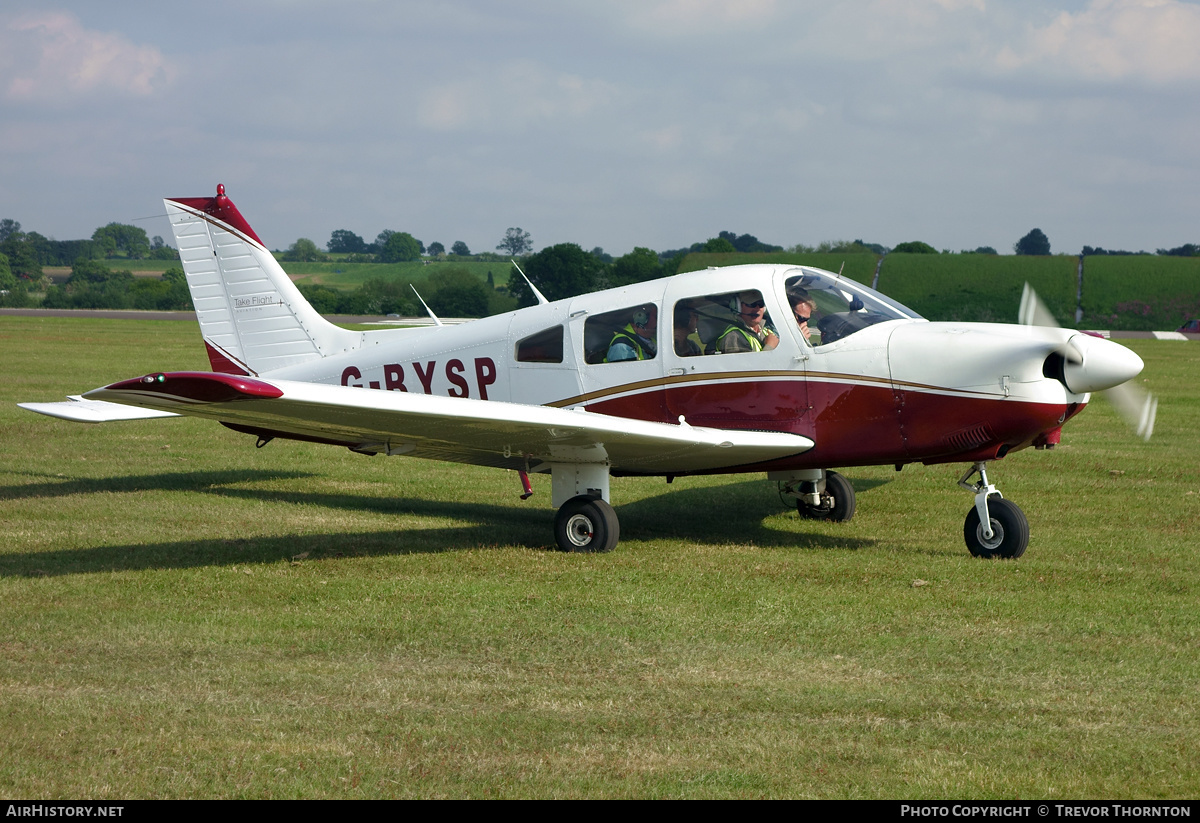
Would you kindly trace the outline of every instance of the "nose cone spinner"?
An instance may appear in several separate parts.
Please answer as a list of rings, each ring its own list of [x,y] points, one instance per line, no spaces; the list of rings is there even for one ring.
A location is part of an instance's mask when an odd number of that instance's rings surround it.
[[[1102,391],[1122,384],[1136,376],[1142,371],[1144,364],[1139,356],[1127,348],[1109,340],[1077,333],[1069,339],[1067,346],[1071,351],[1066,354],[1067,362],[1064,369],[1065,383],[1071,391],[1079,394]]]

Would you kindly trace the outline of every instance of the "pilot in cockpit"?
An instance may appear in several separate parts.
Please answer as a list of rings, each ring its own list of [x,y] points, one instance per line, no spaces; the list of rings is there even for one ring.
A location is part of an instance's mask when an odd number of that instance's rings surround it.
[[[779,345],[779,337],[765,322],[766,310],[764,301],[760,292],[754,290],[739,293],[736,298],[737,321],[726,328],[717,339],[714,348],[715,353],[754,352],[773,349]]]

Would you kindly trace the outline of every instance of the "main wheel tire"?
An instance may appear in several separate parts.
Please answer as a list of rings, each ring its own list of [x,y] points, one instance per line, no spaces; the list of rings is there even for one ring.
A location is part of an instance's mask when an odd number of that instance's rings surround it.
[[[581,553],[599,553],[610,552],[616,547],[619,537],[619,524],[617,516],[612,507],[602,499],[585,496],[577,496],[564,503],[557,512],[555,520],[555,536],[557,544],[562,551]]]
[[[964,525],[964,538],[970,552],[974,557],[1016,559],[1025,552],[1029,539],[1029,527],[1027,518],[1017,505],[1006,499],[998,497],[989,497],[988,507],[993,537],[989,539],[984,537],[982,525],[977,509],[973,506],[968,513]]]
[[[852,520],[856,507],[856,499],[853,486],[848,479],[834,471],[826,471],[826,489],[821,494],[821,503],[815,506],[802,501],[797,501],[797,509],[800,516],[808,519],[823,520],[834,522],[846,522]]]

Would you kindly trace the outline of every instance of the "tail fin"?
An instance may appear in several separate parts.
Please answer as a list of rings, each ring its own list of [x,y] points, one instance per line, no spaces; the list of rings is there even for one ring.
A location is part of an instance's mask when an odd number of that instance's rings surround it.
[[[217,372],[255,375],[360,347],[362,334],[339,328],[321,317],[301,294],[219,185],[214,198],[176,198],[164,199],[212,368]]]

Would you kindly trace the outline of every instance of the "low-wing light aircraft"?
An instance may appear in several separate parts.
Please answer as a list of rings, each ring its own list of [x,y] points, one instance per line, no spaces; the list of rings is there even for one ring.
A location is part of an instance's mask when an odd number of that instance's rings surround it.
[[[64,402],[20,404],[38,413],[85,422],[188,415],[212,419],[263,444],[276,437],[346,446],[356,452],[456,461],[518,471],[527,497],[530,473],[550,473],[557,545],[567,551],[610,551],[618,544],[619,522],[610,502],[610,475],[674,476],[765,471],[806,517],[846,522],[855,512],[854,488],[834,467],[960,462],[970,465],[958,484],[974,495],[963,529],[969,552],[980,557],[1019,557],[1029,543],[1028,519],[988,481],[986,464],[1020,448],[1053,448],[1065,422],[1085,407],[1091,393],[1109,389],[1145,437],[1153,425],[1154,399],[1125,384],[1144,367],[1138,356],[1112,341],[1057,328],[1031,292],[1022,303],[1023,325],[931,322],[871,289],[833,273],[805,266],[757,264],[705,270],[550,302],[537,293],[539,305],[455,326],[351,332],[326,321],[306,301],[219,185],[215,197],[165,199],[212,372],[161,372],[118,382]]]

